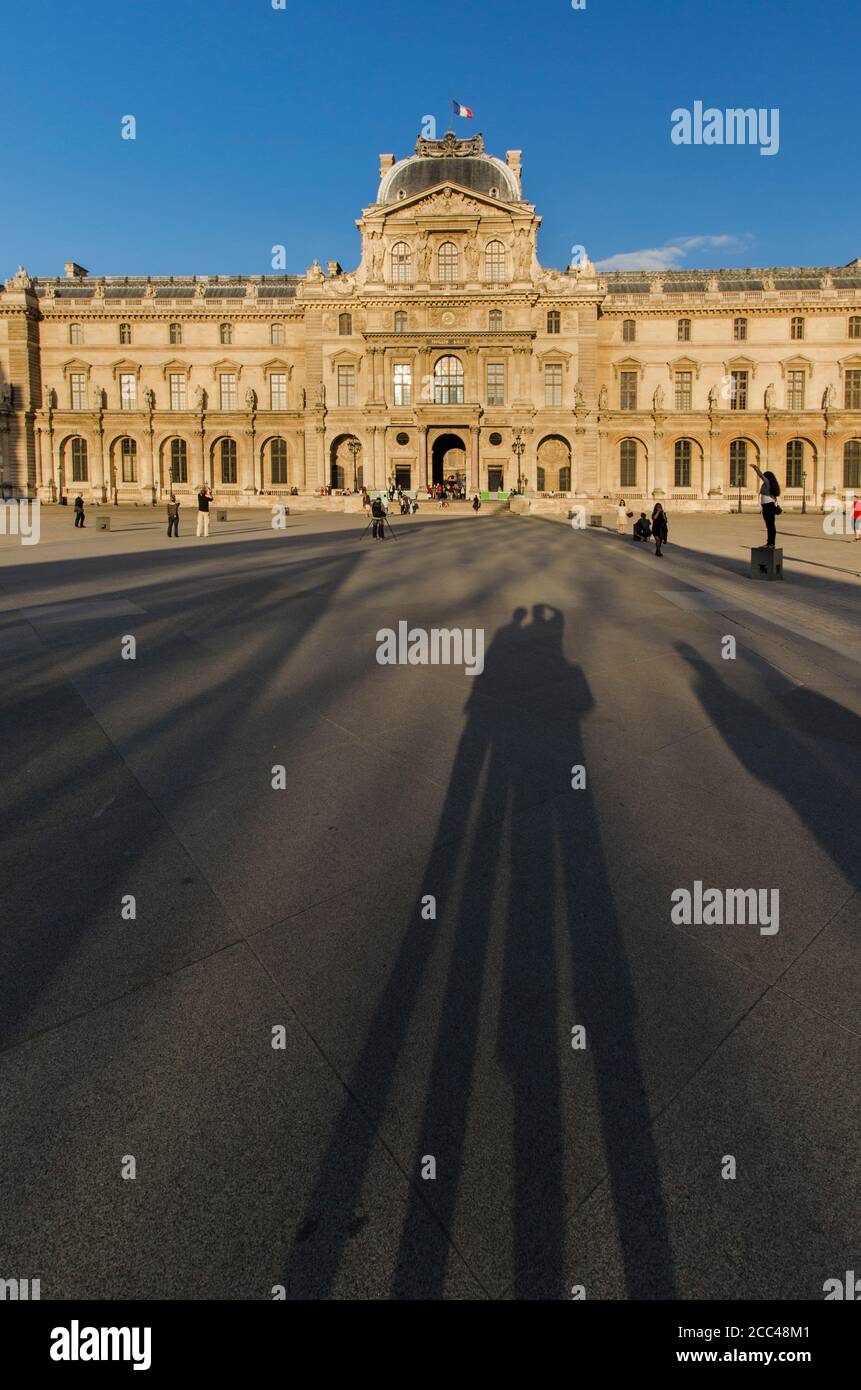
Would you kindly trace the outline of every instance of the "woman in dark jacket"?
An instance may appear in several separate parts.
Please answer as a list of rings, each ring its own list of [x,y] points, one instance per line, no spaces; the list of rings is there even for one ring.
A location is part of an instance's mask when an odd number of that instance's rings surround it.
[[[662,556],[662,547],[668,538],[668,523],[667,516],[660,501],[655,503],[651,520],[652,532],[656,545],[655,556]]]

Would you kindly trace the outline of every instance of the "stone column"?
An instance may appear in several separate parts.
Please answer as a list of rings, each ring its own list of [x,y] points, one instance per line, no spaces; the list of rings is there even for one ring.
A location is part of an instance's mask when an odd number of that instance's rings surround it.
[[[826,426],[824,433],[824,440],[821,491],[820,504],[826,497],[837,495],[839,490],[836,465],[836,459],[830,446],[830,442],[833,436],[833,431]]]
[[[101,502],[113,501],[113,496],[107,496],[112,480],[106,472],[105,463],[104,440],[104,431],[101,417],[97,419],[98,441],[98,471],[94,479],[94,486],[101,489]]]
[[[372,440],[373,462],[371,485],[376,489],[382,489],[385,485],[385,426],[377,425],[372,428]]]
[[[255,488],[255,443],[256,433],[253,415],[250,427],[243,432],[247,442],[242,454],[239,470],[239,479],[240,487],[243,493],[247,487]]]
[[[207,481],[206,472],[205,433],[205,429],[201,423],[201,427],[197,431],[199,439],[199,474],[196,486],[199,487],[205,485]]]
[[[296,436],[295,443],[295,453],[296,457],[295,474],[292,485],[297,487],[302,494],[306,489],[305,441],[304,431],[299,431]]]
[[[427,438],[428,428],[426,425],[419,425],[419,432],[418,478],[418,486],[426,486],[430,482],[428,471],[429,466],[428,461],[428,442]]]
[[[707,499],[711,488],[712,454],[712,446],[710,437],[708,448],[702,451],[702,464],[701,495],[702,499]]]
[[[148,432],[148,448],[141,460],[141,474],[140,485],[143,492],[149,491],[149,495],[144,497],[146,501],[151,502],[155,499],[154,474],[154,433],[150,416]]]
[[[479,426],[470,426],[470,488],[473,493],[479,490]]]

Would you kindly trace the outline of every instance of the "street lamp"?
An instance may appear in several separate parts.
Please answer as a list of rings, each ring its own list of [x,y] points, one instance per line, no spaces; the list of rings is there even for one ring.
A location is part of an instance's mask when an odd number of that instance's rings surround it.
[[[512,447],[517,459],[517,475],[518,491],[522,492],[524,490],[523,485],[527,479],[521,474],[522,458],[526,445],[522,438],[520,430],[518,430],[512,443]]]
[[[358,493],[357,470],[357,456],[361,448],[360,442],[355,438],[351,438],[348,443],[348,448],[351,453],[353,461],[353,480],[354,484],[353,491]]]
[[[806,516],[806,471],[802,471],[802,487],[803,491],[802,498],[802,514]]]

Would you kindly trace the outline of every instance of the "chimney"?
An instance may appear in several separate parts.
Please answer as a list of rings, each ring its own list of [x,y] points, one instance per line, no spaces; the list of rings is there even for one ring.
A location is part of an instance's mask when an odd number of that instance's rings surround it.
[[[395,158],[393,154],[389,153],[381,153],[379,157],[379,164],[380,180],[391,169],[395,162]]]
[[[64,264],[64,269],[66,278],[85,278],[89,274],[88,270],[73,262],[69,262]]]
[[[519,183],[521,179],[522,151],[518,150],[511,150],[506,152],[506,162],[508,166],[512,171]]]

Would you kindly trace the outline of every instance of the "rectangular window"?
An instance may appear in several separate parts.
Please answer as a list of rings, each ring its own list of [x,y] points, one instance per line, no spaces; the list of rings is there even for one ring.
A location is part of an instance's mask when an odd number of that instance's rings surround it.
[[[731,410],[747,410],[748,381],[748,372],[744,370],[731,372]]]
[[[270,409],[275,410],[284,410],[288,409],[287,388],[287,373],[271,373],[270,378]]]
[[[802,410],[804,406],[805,386],[805,372],[801,370],[793,370],[788,373],[787,400],[787,409],[792,410]]]
[[[137,380],[135,374],[120,374],[120,397],[122,410],[136,410],[137,406]]]
[[[80,325],[74,324],[69,327],[69,340],[71,345],[83,345],[83,331]]]
[[[187,406],[187,393],[186,376],[180,373],[170,374],[169,380],[170,384],[170,406],[172,410],[185,410]]]
[[[734,339],[737,341],[743,341],[747,340],[748,330],[748,322],[746,318],[741,317],[734,319]]]
[[[791,320],[791,339],[796,340],[802,340],[805,335],[805,322],[803,317],[793,317]]]
[[[503,363],[489,363],[486,368],[487,378],[487,405],[503,406],[505,402],[505,368]],[[557,403],[561,403],[561,379],[560,382],[560,397]]]
[[[692,408],[692,371],[678,371],[675,376],[675,409],[680,412],[689,412]]]
[[[394,374],[393,382],[394,390],[394,406],[407,406],[411,405],[412,370],[411,363],[396,363],[393,368]]]
[[[285,329],[283,324],[279,323],[275,323],[271,325],[270,338],[272,345],[283,345],[285,341]]]
[[[338,403],[339,406],[353,406],[356,402],[356,370],[353,364],[337,366]]]
[[[689,342],[691,339],[691,321],[688,319],[679,319],[677,327],[677,340],[681,342]]]
[[[220,391],[220,408],[224,411],[236,410],[237,406],[237,378],[235,373],[223,373],[219,375]]]
[[[845,410],[861,410],[861,370],[852,369],[845,372]]]
[[[549,406],[562,406],[562,364],[546,364],[545,369],[545,404]]]
[[[634,371],[625,371],[620,374],[620,409],[625,410],[637,410],[637,396],[638,374]]]
[[[71,399],[71,408],[74,410],[81,410],[86,408],[86,373],[72,373],[70,377]]]

